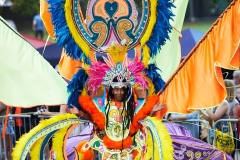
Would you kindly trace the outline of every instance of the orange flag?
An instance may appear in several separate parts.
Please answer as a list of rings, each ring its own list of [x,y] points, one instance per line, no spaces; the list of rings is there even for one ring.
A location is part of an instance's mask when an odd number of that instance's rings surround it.
[[[191,109],[195,110],[198,109],[214,107],[221,103],[226,96],[226,92],[222,75],[221,68],[219,67],[235,70],[240,68],[240,53],[239,49],[240,37],[240,0],[234,0],[224,12],[216,21],[209,30],[180,65],[173,75],[166,83],[166,87],[160,96],[160,102],[168,106],[163,110],[157,113],[156,116],[161,119],[163,115],[167,112],[189,113]]]
[[[43,20],[45,27],[51,38],[52,38],[56,37],[54,35],[54,27],[52,23],[52,21],[50,13],[48,11],[49,4],[45,1],[47,0],[40,0],[40,15]]]

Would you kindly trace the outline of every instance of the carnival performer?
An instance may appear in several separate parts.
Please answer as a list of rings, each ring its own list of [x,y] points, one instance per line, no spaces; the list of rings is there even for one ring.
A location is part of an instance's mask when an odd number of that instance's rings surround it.
[[[145,92],[148,87],[148,83],[143,72],[144,68],[144,64],[139,61],[137,57],[131,62],[128,62],[126,55],[124,52],[128,46],[125,45],[119,46],[113,43],[108,52],[108,59],[104,58],[105,63],[99,61],[93,64],[87,71],[89,75],[88,85],[88,91],[93,92],[99,90],[99,88],[103,83],[106,93],[101,97],[97,97],[93,98],[89,95],[80,95],[78,99],[79,109],[72,104],[71,103],[72,97],[76,97],[74,92],[70,95],[69,102],[70,106],[73,106],[72,113],[76,114],[80,117],[89,117],[90,114],[90,119],[95,125],[94,138],[84,145],[89,144],[87,148],[91,147],[92,141],[95,141],[100,138],[105,148],[103,155],[103,159],[107,159],[107,157],[116,157],[121,158],[120,154],[129,159],[130,155],[134,151],[138,151],[137,153],[145,153],[137,148],[136,142],[134,142],[137,138],[135,137],[141,126],[140,120],[144,120],[149,115],[153,115],[153,113],[165,107],[165,105],[159,105],[159,96],[157,95],[148,96],[147,99],[137,99],[137,96],[133,88],[134,84],[143,87],[141,92]],[[72,84],[76,84],[75,77],[68,87],[70,88]],[[134,159],[137,154],[136,153],[133,157]],[[78,147],[80,152],[82,150]]]

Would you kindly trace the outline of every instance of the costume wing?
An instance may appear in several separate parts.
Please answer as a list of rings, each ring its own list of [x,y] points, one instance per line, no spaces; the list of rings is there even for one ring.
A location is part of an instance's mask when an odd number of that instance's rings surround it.
[[[148,117],[142,121],[141,124],[146,128],[146,132],[147,138],[146,137],[147,151],[145,155],[144,154],[144,159],[155,159],[168,160],[172,160],[173,158],[173,150],[172,141],[170,136],[167,130],[163,124],[162,122],[155,118],[151,117]]]
[[[51,105],[66,104],[68,95],[66,88],[67,84],[62,78],[42,56],[36,51],[32,45],[31,45],[19,35],[16,31],[12,29],[2,17],[0,17],[1,42],[0,45],[0,71],[1,75],[0,82],[1,87],[0,96],[0,101],[7,105],[11,106],[30,107],[40,105]]]
[[[147,138],[146,142],[148,150],[145,154],[144,159],[159,159],[163,160],[180,159],[191,159],[195,160],[200,159],[212,159],[210,160],[221,159],[232,160],[231,156],[230,156],[222,151],[218,150],[214,147],[200,140],[194,138],[189,135],[186,135],[189,131],[183,127],[179,126],[178,124],[164,123],[155,118],[152,117],[148,117],[141,122],[146,129],[146,133]]]
[[[28,133],[23,135],[19,140],[13,150],[12,155],[13,160],[20,160],[25,159],[29,151],[30,151],[30,155],[31,159],[37,159],[41,160],[45,158],[43,158],[44,149],[51,137],[53,137],[53,150],[56,151],[57,159],[67,159],[66,150],[66,141],[71,130],[71,127],[75,125],[73,124],[77,124],[81,123],[76,115],[70,114],[62,114],[64,115],[55,116],[49,119],[41,121],[37,126],[32,129]]]

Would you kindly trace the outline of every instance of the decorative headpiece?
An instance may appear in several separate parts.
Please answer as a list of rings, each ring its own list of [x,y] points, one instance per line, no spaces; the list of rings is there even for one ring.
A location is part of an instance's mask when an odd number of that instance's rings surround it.
[[[127,50],[127,46],[123,45],[120,46],[114,43],[107,51],[107,58],[103,58],[105,63],[99,61],[95,63],[93,63],[91,67],[89,69],[88,73],[90,76],[88,83],[88,90],[90,90],[94,93],[96,92],[98,88],[102,85],[107,86],[115,87],[117,86],[121,88],[122,87],[133,86],[136,84],[140,85],[143,89],[147,89],[148,87],[148,81],[145,76],[144,72],[144,68],[145,68],[144,64],[138,60],[138,57],[135,57],[133,61],[130,61],[127,56],[125,51]],[[117,82],[113,82],[113,79],[117,79]]]

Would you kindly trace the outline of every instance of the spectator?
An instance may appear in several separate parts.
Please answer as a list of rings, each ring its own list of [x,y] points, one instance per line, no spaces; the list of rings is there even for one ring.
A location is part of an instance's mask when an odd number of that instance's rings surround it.
[[[35,33],[35,37],[38,38],[38,34],[42,40],[43,39],[44,29],[43,21],[42,20],[39,14],[38,14],[34,16],[33,21],[33,29]]]
[[[207,120],[212,120],[216,121],[219,119],[238,119],[239,117],[238,113],[239,105],[238,101],[235,98],[234,83],[230,80],[224,80],[225,86],[226,86],[227,94],[226,100],[224,100],[222,104],[219,106],[217,108],[215,113],[210,112],[212,111],[207,110],[208,117],[204,116],[206,119]],[[232,124],[233,137],[237,139],[238,139],[237,128],[236,122],[232,122],[231,124]],[[222,126],[223,125],[227,125],[226,122],[222,122],[224,123],[218,125],[217,128],[221,130]],[[235,149],[238,149],[239,143],[239,142],[235,140]],[[233,151],[232,155],[233,159],[235,153]]]
[[[203,110],[202,110],[199,112],[203,115],[201,115],[203,118],[211,123],[212,121],[216,121],[220,119],[229,119],[228,116],[230,109],[229,105],[227,100],[223,100],[221,104],[212,111],[211,109]],[[222,127],[217,127],[220,128]]]
[[[226,100],[228,101],[230,107],[230,111],[229,113],[230,119],[238,119],[240,115],[238,114],[239,108],[239,103],[236,99],[235,96],[236,98],[234,83],[230,80],[224,80],[227,91],[227,96]],[[233,137],[236,138],[234,141],[235,141],[235,149],[240,149],[240,144],[238,140],[237,140],[239,136],[238,137],[237,127],[237,123],[235,122],[232,123]],[[234,154],[235,150],[232,155],[233,159],[234,158]],[[239,77],[240,79],[240,74]]]
[[[198,111],[195,112],[188,114],[183,115],[185,114],[171,113],[171,114],[167,119],[167,120],[174,121],[182,121],[195,119],[199,119],[199,115]],[[199,139],[199,122],[193,122],[194,124],[183,123],[179,123],[180,125],[185,127],[186,128],[190,130],[192,136],[195,138]],[[191,123],[190,121],[189,123]]]
[[[13,141],[14,133],[12,121],[9,117],[8,122],[6,128],[5,138],[6,146],[4,146],[3,140],[0,141],[0,143],[3,143],[0,146],[2,146],[0,154],[2,154],[2,151],[4,151],[4,147],[7,147],[6,148],[6,152],[7,152],[5,156],[7,159],[11,159],[11,154],[13,146]],[[0,136],[1,136],[0,138],[2,138],[2,134],[4,125],[4,120],[3,116],[7,115],[6,114],[6,111],[7,107],[2,103],[0,101],[0,130],[1,132]]]
[[[240,70],[237,70],[233,72],[233,80],[235,85],[240,85]]]
[[[236,98],[240,104],[240,85],[239,85],[237,86],[236,87]]]

